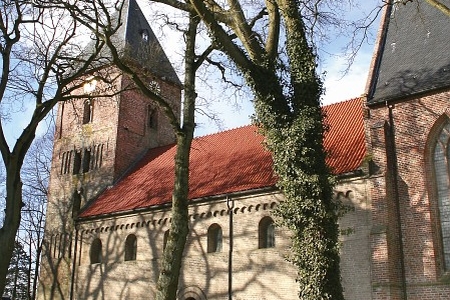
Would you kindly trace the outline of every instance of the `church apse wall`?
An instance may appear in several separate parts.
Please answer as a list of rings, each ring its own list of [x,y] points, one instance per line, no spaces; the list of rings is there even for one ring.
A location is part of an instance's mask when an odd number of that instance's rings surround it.
[[[448,268],[445,264],[444,245],[446,238],[443,232],[445,226],[440,219],[448,217],[447,212],[439,208],[439,201],[436,196],[436,189],[439,184],[436,180],[433,155],[438,134],[448,120],[448,115],[450,92],[440,91],[416,97],[370,107],[370,118],[366,119],[366,128],[371,154],[378,173],[372,176],[370,186],[373,211],[372,217],[373,227],[372,237],[373,283],[374,299],[402,299],[405,295],[410,299],[422,299],[426,295],[435,299],[444,299],[450,291],[447,281],[447,272]],[[392,171],[387,153],[396,150],[396,175],[388,174]],[[386,127],[388,123],[393,125],[393,143],[387,142]],[[397,194],[392,185],[395,179],[397,186]],[[384,256],[385,260],[377,264],[377,259]],[[392,121],[388,120],[391,109]],[[403,260],[403,267],[397,262]],[[398,201],[397,212],[394,204]]]

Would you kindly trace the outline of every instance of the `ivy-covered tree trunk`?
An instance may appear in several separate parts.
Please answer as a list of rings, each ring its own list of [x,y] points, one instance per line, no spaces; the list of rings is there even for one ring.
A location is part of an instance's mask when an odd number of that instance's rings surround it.
[[[300,299],[343,299],[343,292],[340,279],[338,239],[339,235],[337,203],[332,200],[334,181],[326,164],[326,155],[323,145],[324,122],[320,102],[322,91],[322,84],[316,73],[316,60],[312,50],[307,41],[303,22],[295,2],[290,0],[279,0],[278,4],[286,25],[287,41],[287,52],[289,59],[291,82],[293,93],[291,101],[292,113],[292,118],[287,118],[284,124],[267,124],[263,127],[268,133],[268,147],[273,153],[275,170],[280,177],[278,184],[286,196],[286,201],[280,205],[276,212],[282,219],[282,224],[291,229],[294,234],[293,239],[293,252],[290,258],[298,268],[299,272],[298,281],[300,285]]]
[[[324,126],[320,102],[322,91],[322,84],[316,73],[316,57],[307,40],[298,2],[293,0],[266,1],[266,9],[271,30],[264,45],[257,44],[257,34],[251,34],[251,23],[246,23],[242,9],[237,0],[228,0],[229,4],[233,9],[233,13],[225,9],[221,13],[233,14],[233,18],[221,20],[228,25],[239,39],[243,46],[237,46],[216,20],[217,7],[210,8],[201,0],[190,0],[215,39],[219,49],[227,54],[241,71],[256,95],[254,100],[257,123],[265,137],[266,146],[272,153],[275,171],[279,177],[278,186],[285,196],[285,200],[276,211],[282,225],[292,230],[292,251],[289,259],[298,267],[299,298],[303,300],[343,299],[343,292],[340,280],[338,241],[337,204],[332,201],[334,181],[326,164],[323,143]],[[278,56],[278,61],[274,58],[273,49],[277,49],[275,40],[280,27],[278,14],[280,14],[285,26],[287,54],[288,62]],[[282,73],[289,69],[288,74]]]

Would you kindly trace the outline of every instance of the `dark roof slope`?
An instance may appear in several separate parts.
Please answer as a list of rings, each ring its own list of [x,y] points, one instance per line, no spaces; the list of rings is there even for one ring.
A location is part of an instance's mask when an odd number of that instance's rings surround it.
[[[240,192],[275,186],[277,177],[273,174],[271,154],[264,149],[262,144],[263,138],[254,126],[249,126],[239,128],[197,138],[192,143],[190,162],[190,191],[189,198],[193,199],[236,192]],[[147,154],[129,174],[114,186],[107,190],[96,199],[82,212],[81,217],[89,217],[136,210],[170,202],[173,185],[174,156],[176,149],[175,144],[150,150]],[[331,105],[324,108],[330,128],[325,137],[324,144],[329,153],[328,164],[337,175],[354,171],[360,167],[366,153],[364,138],[364,131],[361,99],[354,99],[349,101]]]
[[[369,97],[368,104],[376,103],[450,86],[450,56],[448,50],[448,43],[450,43],[450,18],[437,9],[431,6],[424,1],[415,1],[406,5],[398,4],[388,8],[388,16],[382,27],[386,32],[379,40],[379,51],[377,55],[368,93]]]
[[[128,10],[122,26],[125,31],[125,38],[127,55],[132,58],[138,61],[141,66],[148,68],[151,72],[159,77],[165,77],[165,79],[178,85],[182,85],[173,67],[153,31],[147,21],[142,11],[135,0],[128,0]],[[144,32],[148,35],[146,43],[141,36]]]

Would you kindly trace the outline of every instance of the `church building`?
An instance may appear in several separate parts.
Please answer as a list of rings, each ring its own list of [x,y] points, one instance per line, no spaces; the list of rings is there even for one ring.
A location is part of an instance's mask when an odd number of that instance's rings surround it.
[[[366,88],[361,97],[323,107],[330,130],[325,134],[324,145],[328,153],[327,163],[338,179],[334,197],[348,206],[349,210],[339,221],[341,232],[341,271],[345,300],[387,300],[450,299],[450,57],[448,50],[450,18],[424,2],[414,1],[405,5],[387,5],[384,10]],[[175,138],[168,122],[155,104],[135,90],[127,90],[108,99],[98,97],[95,90],[104,88],[93,76],[86,76],[85,87],[92,97],[59,104],[49,189],[46,227],[38,299],[154,299],[160,260],[165,244],[171,220],[170,205],[173,182]],[[192,144],[190,161],[189,232],[182,264],[177,300],[247,300],[298,299],[297,271],[285,258],[290,246],[289,232],[276,224],[272,212],[284,198],[277,188],[270,153],[265,150],[262,137],[252,125],[195,138]],[[118,34],[124,45],[151,73],[148,83],[163,97],[170,100],[173,110],[180,111],[182,85],[135,0],[126,0],[122,30]],[[131,84],[126,76],[111,68],[117,75],[113,84],[117,89]],[[145,48],[152,46],[150,64]]]

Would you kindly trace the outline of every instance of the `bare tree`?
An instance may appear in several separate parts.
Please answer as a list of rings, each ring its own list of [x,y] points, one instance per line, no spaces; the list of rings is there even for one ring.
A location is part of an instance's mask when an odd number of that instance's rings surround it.
[[[273,153],[275,169],[280,178],[279,186],[286,196],[286,200],[277,212],[283,218],[281,223],[293,231],[293,251],[290,259],[298,268],[298,279],[300,286],[300,299],[343,299],[342,288],[340,281],[337,220],[339,204],[332,201],[332,192],[334,181],[325,163],[326,154],[323,147],[324,117],[321,112],[320,103],[322,84],[316,72],[316,45],[313,38],[328,24],[338,24],[339,20],[328,8],[334,4],[337,8],[341,1],[318,1],[270,0],[249,10],[244,10],[244,1],[232,0],[225,2],[191,0],[187,2],[168,0],[157,1],[184,11],[189,17],[189,26],[185,36],[186,42],[185,63],[186,67],[185,84],[186,91],[183,123],[179,123],[165,100],[146,87],[139,71],[130,61],[124,61],[115,52],[113,43],[103,33],[105,29],[91,28],[92,32],[105,42],[111,50],[114,64],[130,76],[140,89],[164,108],[177,135],[178,152],[176,157],[175,182],[173,197],[172,225],[167,246],[164,252],[161,271],[159,278],[157,299],[174,299],[177,287],[179,270],[187,229],[188,156],[193,127],[193,114],[195,99],[195,82],[192,77],[199,62],[207,60],[221,68],[221,62],[210,60],[210,54],[214,51],[224,52],[241,73],[254,92],[257,124],[265,135],[268,149]],[[210,47],[201,56],[196,56],[193,47],[200,19],[208,29],[213,41]],[[78,10],[74,15],[82,16],[82,11]]]
[[[164,110],[176,133],[178,149],[175,161],[175,181],[172,202],[172,222],[169,238],[163,255],[157,289],[157,299],[175,299],[180,265],[188,228],[187,207],[189,149],[194,127],[195,81],[195,70],[205,59],[223,71],[223,62],[211,59],[212,52],[223,52],[240,72],[254,92],[257,116],[256,122],[266,137],[267,146],[273,154],[276,170],[280,177],[279,187],[285,194],[287,199],[279,211],[285,225],[294,232],[292,260],[299,268],[300,295],[301,299],[342,299],[342,288],[340,283],[337,214],[338,205],[331,200],[334,181],[326,165],[323,144],[324,125],[320,105],[322,85],[316,73],[316,61],[314,45],[309,37],[313,36],[318,24],[328,24],[333,21],[332,15],[322,14],[323,1],[311,1],[299,2],[292,0],[268,1],[245,12],[243,8],[245,3],[233,0],[223,3],[193,0],[186,2],[162,0],[157,1],[183,11],[188,18],[188,28],[185,33],[186,48],[185,57],[185,94],[182,123],[178,119],[164,99],[147,87],[141,73],[132,61],[122,60],[112,41],[105,36],[106,28],[91,27],[92,32],[106,43],[111,52],[114,64],[130,76],[143,93],[156,101]],[[213,41],[204,53],[196,55],[194,49],[197,31],[201,20],[208,29]],[[66,8],[73,11],[72,15],[88,26],[97,20],[77,7],[65,5]],[[341,1],[331,1],[337,4]]]
[[[22,210],[22,219],[17,238],[21,243],[29,258],[28,265],[27,283],[29,299],[36,299],[36,295],[38,280],[38,273],[44,235],[45,211],[47,203],[47,191],[49,178],[52,153],[53,135],[53,131],[51,130],[35,139],[26,156],[22,171],[24,208]]]
[[[1,33],[0,46],[2,75],[0,79],[0,106],[1,110],[0,129],[0,150],[5,169],[5,213],[3,223],[0,231],[0,294],[4,291],[6,274],[11,257],[24,206],[21,172],[25,156],[33,142],[39,124],[52,110],[58,101],[66,101],[74,97],[82,97],[86,95],[75,96],[71,92],[81,87],[80,77],[97,71],[99,54],[105,43],[92,36],[92,52],[80,56],[83,49],[81,24],[72,18],[64,11],[54,7],[44,7],[46,3],[37,1],[5,0],[0,5],[0,29]],[[24,125],[16,140],[8,141],[6,137],[9,122]],[[27,114],[13,114],[16,109],[26,110]],[[117,28],[111,26],[107,34],[113,34]]]
[[[112,18],[111,11],[104,9],[104,0],[85,1],[90,4],[91,10],[84,9],[81,1],[74,6],[64,1],[53,1],[54,5],[67,9],[76,20],[88,27],[95,36],[106,44],[109,50],[112,63],[124,73],[130,77],[137,88],[160,107],[169,121],[176,135],[177,152],[175,156],[174,187],[172,197],[172,220],[169,234],[162,258],[160,275],[158,280],[156,299],[175,299],[177,290],[182,257],[188,231],[188,202],[189,180],[189,156],[195,126],[194,117],[196,97],[196,72],[207,58],[213,48],[208,46],[203,53],[196,53],[196,41],[200,19],[193,10],[185,13],[186,18],[184,24],[178,24],[177,28],[183,32],[185,41],[184,58],[184,95],[181,121],[178,112],[171,107],[171,100],[165,98],[151,88],[147,83],[148,75],[139,63],[129,57],[122,56],[108,32],[108,24],[99,24],[97,15],[104,15],[108,19]],[[122,14],[119,8],[115,13]]]
[[[430,5],[438,9],[442,12],[450,17],[450,8],[448,4],[444,3],[446,1],[428,0],[423,0],[426,2]],[[414,0],[403,0],[402,3],[405,4],[408,2],[414,2]]]

